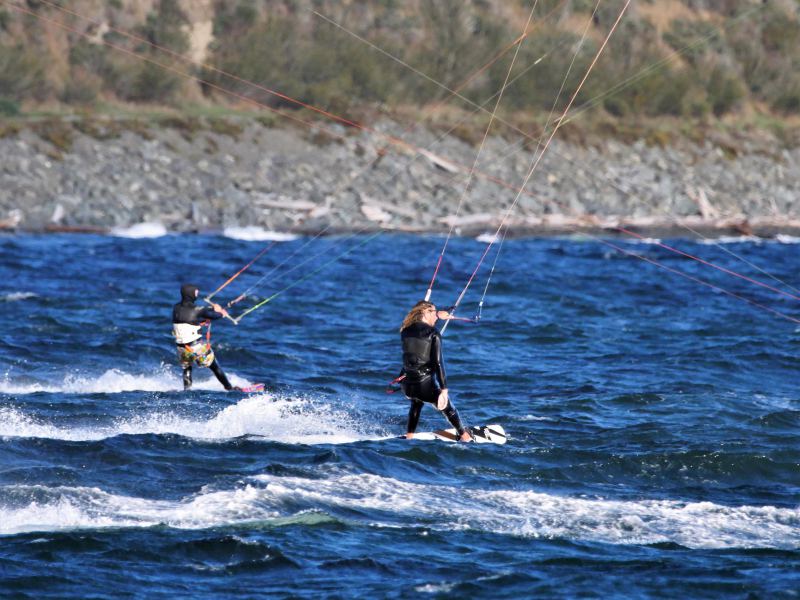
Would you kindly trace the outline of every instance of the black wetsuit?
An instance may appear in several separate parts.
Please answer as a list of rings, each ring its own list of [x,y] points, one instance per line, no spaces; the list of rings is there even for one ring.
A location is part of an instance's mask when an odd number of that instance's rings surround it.
[[[411,401],[408,419],[407,431],[413,434],[418,424],[423,403],[427,402],[436,405],[441,388],[447,388],[445,371],[441,353],[442,343],[441,335],[437,329],[422,322],[416,322],[405,328],[401,333],[403,353],[403,367],[400,375],[406,375],[401,384],[404,393]],[[458,413],[449,400],[447,405],[442,412],[460,436],[465,430]]]
[[[182,323],[198,326],[206,321],[218,319],[225,316],[209,307],[199,307],[195,304],[198,288],[190,284],[184,284],[181,288],[181,302],[174,305],[172,319],[173,324]],[[215,357],[209,367],[216,377],[226,390],[231,390],[233,387],[217,362]],[[183,368],[183,379],[184,389],[188,390],[192,384],[192,366]],[[198,337],[197,340],[192,340],[178,346],[194,343],[202,337]]]

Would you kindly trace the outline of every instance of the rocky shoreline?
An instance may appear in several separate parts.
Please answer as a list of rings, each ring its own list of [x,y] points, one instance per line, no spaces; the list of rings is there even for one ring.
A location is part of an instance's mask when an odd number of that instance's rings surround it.
[[[495,231],[514,200],[534,158],[533,149],[496,137],[488,140],[465,194],[464,190],[478,149],[454,137],[421,128],[409,134],[398,124],[385,119],[371,132],[324,123],[312,129],[263,123],[255,119],[175,119],[153,122],[74,119],[4,127],[0,141],[0,229],[11,231],[74,231],[103,232],[144,223],[161,223],[168,231],[195,232],[247,226],[303,234],[355,232],[382,230],[419,233],[444,232],[452,226],[458,235],[473,235]],[[650,236],[800,235],[800,148],[786,149],[768,138],[733,139],[712,136],[701,144],[649,145],[642,141],[628,144],[613,140],[581,145],[555,140],[505,220],[511,235],[556,235],[578,233],[622,234],[620,227]]]

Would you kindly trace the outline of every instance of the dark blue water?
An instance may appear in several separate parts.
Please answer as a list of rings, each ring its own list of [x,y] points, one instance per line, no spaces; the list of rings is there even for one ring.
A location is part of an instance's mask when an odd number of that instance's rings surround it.
[[[302,248],[233,311],[285,290],[236,326],[226,320],[212,327],[217,356],[236,384],[265,381],[267,394],[226,394],[207,371],[196,374],[197,389],[183,394],[170,333],[170,312],[182,281],[193,281],[210,292],[267,244],[213,236],[167,236],[151,239],[80,236],[1,236],[0,242],[0,596],[21,598],[168,597],[450,598],[455,597],[797,598],[800,587],[800,343],[797,324],[618,252],[595,240],[510,240],[505,243],[480,324],[454,323],[447,329],[444,348],[452,399],[467,422],[501,423],[510,437],[505,447],[391,439],[404,430],[407,403],[400,394],[385,395],[385,383],[398,372],[398,326],[409,306],[423,295],[443,239],[384,235],[377,237],[282,241],[217,298],[229,300]],[[625,248],[714,283],[793,318],[800,318],[800,304],[649,244],[622,243]],[[797,244],[750,241],[724,247],[799,288],[800,266]],[[474,239],[452,240],[433,299],[451,305],[485,245]],[[765,277],[716,246],[674,240],[679,248],[750,276]],[[483,285],[483,272],[459,312],[471,316]],[[445,420],[426,406],[419,430],[440,428]],[[363,241],[352,253],[303,281],[314,269]]]

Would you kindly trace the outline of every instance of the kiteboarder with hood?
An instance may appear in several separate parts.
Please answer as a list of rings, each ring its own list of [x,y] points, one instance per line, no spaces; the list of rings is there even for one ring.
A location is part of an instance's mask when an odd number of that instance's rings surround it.
[[[195,301],[199,295],[199,288],[191,284],[182,284],[181,289],[181,302],[174,305],[172,318],[174,335],[179,359],[183,372],[183,380],[184,390],[189,390],[192,385],[192,365],[196,365],[209,368],[226,390],[238,390],[230,382],[218,363],[210,344],[210,336],[202,336],[201,327],[206,325],[210,326],[210,321],[228,316],[227,311],[218,304],[213,304],[209,307],[196,305]]]

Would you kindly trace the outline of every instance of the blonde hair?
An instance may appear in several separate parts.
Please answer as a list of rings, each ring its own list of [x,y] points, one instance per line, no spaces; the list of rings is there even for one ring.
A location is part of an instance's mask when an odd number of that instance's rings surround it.
[[[433,303],[424,300],[416,303],[409,312],[404,319],[400,329],[401,332],[414,323],[422,321],[424,312],[429,309],[436,308]]]

